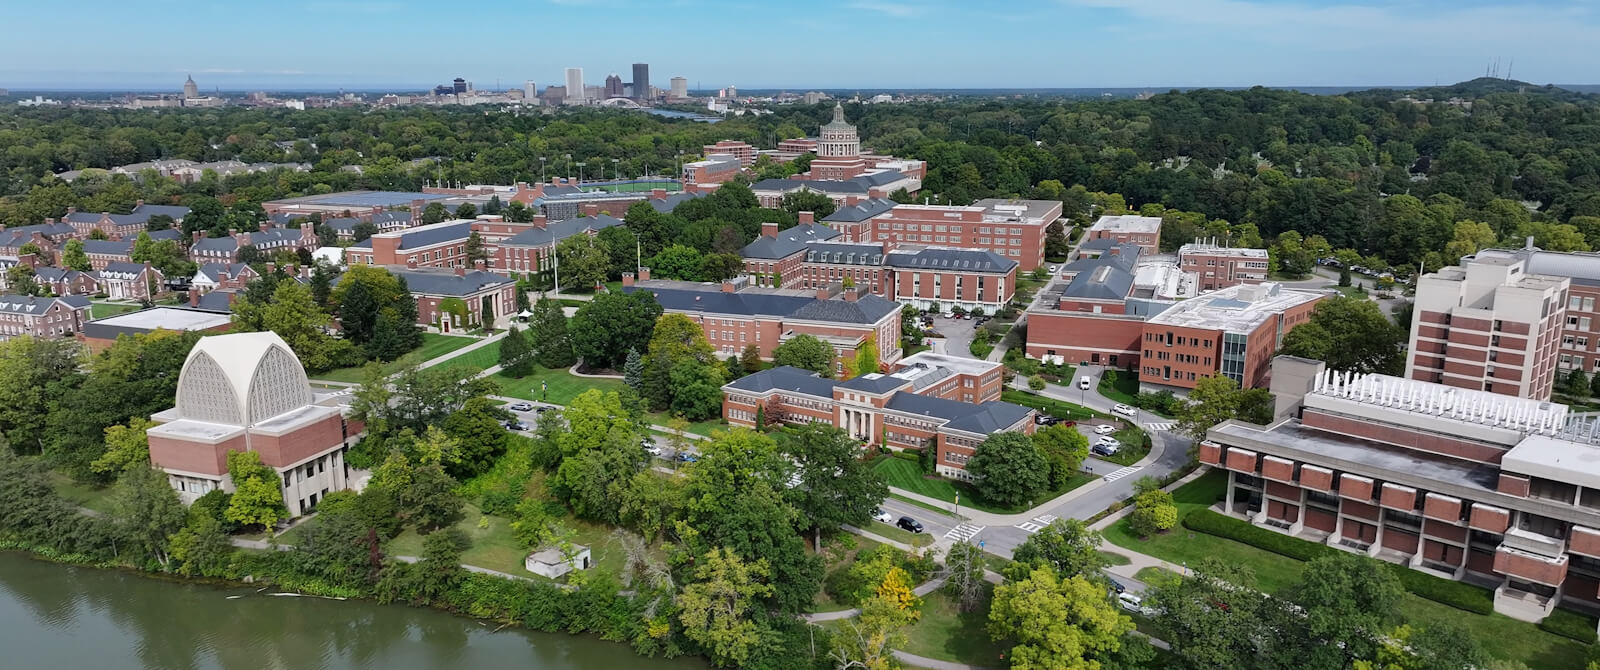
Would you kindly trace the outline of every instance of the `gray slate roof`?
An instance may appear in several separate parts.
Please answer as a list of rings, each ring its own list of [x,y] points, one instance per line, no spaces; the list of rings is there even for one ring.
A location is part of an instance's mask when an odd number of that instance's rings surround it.
[[[216,282],[221,272],[226,271],[230,278],[238,278],[240,274],[250,269],[247,264],[239,263],[207,263],[200,266],[197,274],[213,282]]]
[[[652,293],[665,310],[679,312],[696,312],[750,316],[768,316],[840,323],[871,324],[900,309],[899,304],[874,295],[864,295],[854,302],[841,299],[819,300],[815,296],[778,294],[757,291],[723,292],[719,286],[709,286],[703,290],[657,287],[623,287],[624,292],[644,290]]]
[[[1110,300],[1121,300],[1127,297],[1132,287],[1134,276],[1129,272],[1113,264],[1105,264],[1099,267],[1079,273],[1063,291],[1063,297]]]
[[[814,242],[805,244],[806,262],[837,264],[878,266],[883,264],[884,256],[881,245],[877,244]]]
[[[52,283],[74,280],[86,274],[81,271],[50,266],[42,266],[34,268],[35,275],[39,280]]]
[[[883,394],[910,384],[908,380],[878,373],[871,373],[853,378],[838,385],[840,387],[869,394]]]
[[[702,197],[700,193],[680,193],[673,194],[661,199],[650,199],[647,201],[651,206],[659,212],[666,213],[670,213],[679,205],[686,201]]]
[[[73,308],[88,308],[91,303],[87,297],[79,296],[67,296],[54,298],[10,295],[0,295],[0,312],[16,314],[42,315],[57,302],[64,303]]]
[[[389,271],[396,276],[404,278],[410,291],[414,294],[460,297],[469,296],[490,287],[512,283],[511,279],[505,276],[478,270],[468,270],[461,276],[455,275],[453,271],[433,271],[390,267]]]
[[[773,178],[760,181],[750,186],[752,191],[776,191],[786,193],[806,189],[829,194],[842,194],[867,195],[868,184],[855,179],[849,180],[806,180]]]
[[[890,397],[885,407],[893,410],[935,418],[949,420],[945,427],[985,435],[1002,430],[1025,418],[1032,409],[1002,401],[991,401],[980,404],[973,404],[931,396],[900,392]]]
[[[823,398],[831,398],[836,384],[833,380],[823,378],[810,371],[790,366],[778,366],[740,378],[732,382],[728,386],[735,389],[755,393],[762,393],[776,389]]]
[[[886,198],[876,198],[862,201],[856,205],[838,209],[822,220],[830,222],[861,222],[892,210],[898,203]]]
[[[537,246],[546,246],[571,236],[588,231],[597,231],[607,228],[624,225],[623,221],[609,215],[602,214],[594,216],[580,217],[547,224],[546,228],[533,228],[501,241],[502,245]]]
[[[107,274],[123,274],[131,276],[140,274],[144,271],[146,266],[142,263],[122,262],[113,262],[108,264],[101,272],[102,278]]]
[[[802,251],[808,241],[819,240],[828,240],[838,237],[841,233],[824,225],[814,223],[798,225],[781,231],[775,237],[759,237],[741,250],[741,255],[746,258],[767,259],[781,259]]]
[[[841,299],[821,300],[814,300],[789,315],[789,318],[831,322],[842,322],[862,324],[876,323],[890,313],[898,313],[902,307],[897,303],[873,294],[866,294],[853,302]]]
[[[86,240],[82,242],[86,254],[104,254],[125,256],[131,253],[135,238],[127,237],[120,241],[98,240]]]
[[[228,235],[227,237],[213,238],[207,237],[197,241],[191,245],[191,251],[236,253],[239,247],[238,240]]]
[[[913,252],[898,252],[887,254],[887,265],[892,267],[916,269],[940,269],[990,273],[1003,273],[1008,272],[1017,266],[1018,262],[1000,255],[990,250],[940,247],[929,247]]]
[[[230,291],[211,291],[199,297],[195,307],[202,310],[221,312],[225,313],[231,311],[231,297],[234,293]]]

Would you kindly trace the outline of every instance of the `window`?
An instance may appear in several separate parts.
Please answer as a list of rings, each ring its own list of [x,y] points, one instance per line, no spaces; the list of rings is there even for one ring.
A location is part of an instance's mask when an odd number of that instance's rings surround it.
[[[1593,312],[1595,301],[1594,297],[1582,297],[1582,311]]]

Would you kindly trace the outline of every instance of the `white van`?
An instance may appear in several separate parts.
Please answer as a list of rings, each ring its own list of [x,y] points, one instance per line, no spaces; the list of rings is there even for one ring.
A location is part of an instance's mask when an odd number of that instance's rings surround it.
[[[1088,376],[1080,376],[1078,386],[1083,390],[1087,390],[1091,388],[1091,378]]]

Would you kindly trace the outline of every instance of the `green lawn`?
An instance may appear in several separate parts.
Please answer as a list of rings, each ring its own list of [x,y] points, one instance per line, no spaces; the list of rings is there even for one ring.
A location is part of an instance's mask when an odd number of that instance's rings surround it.
[[[1367,292],[1362,288],[1355,286],[1340,286],[1336,283],[1332,283],[1320,288],[1336,291],[1346,296],[1353,297],[1364,298],[1368,297]]]
[[[926,533],[913,533],[894,526],[873,520],[863,529],[868,532],[918,548],[932,544],[934,540],[932,536]]]
[[[1146,436],[1143,430],[1131,424],[1127,424],[1124,428],[1110,435],[1121,442],[1123,446],[1117,453],[1111,456],[1095,456],[1099,459],[1123,465],[1132,465],[1147,455],[1150,450],[1146,443]]]
[[[1399,607],[1402,620],[1423,627],[1434,621],[1448,620],[1466,627],[1487,652],[1498,658],[1516,660],[1537,668],[1582,667],[1587,647],[1567,638],[1541,630],[1534,624],[1517,621],[1501,615],[1476,615],[1408,593]],[[1255,574],[1257,587],[1269,593],[1279,593],[1298,580],[1305,566],[1302,562],[1238,542],[1189,530],[1181,525],[1173,531],[1147,539],[1138,539],[1123,518],[1102,533],[1109,543],[1160,558],[1172,563],[1193,565],[1203,558],[1217,558],[1229,564],[1251,567]],[[1225,494],[1226,472],[1213,470],[1198,479],[1174,490],[1174,499],[1179,509],[1180,520],[1192,511],[1208,507]]]
[[[453,367],[469,367],[479,370],[487,369],[499,365],[499,351],[503,340],[497,340],[486,345],[444,361],[439,365]]]
[[[1159,583],[1165,580],[1179,577],[1178,573],[1160,567],[1150,566],[1139,569],[1135,574],[1135,578],[1146,584],[1150,584]]]
[[[92,302],[90,309],[90,319],[100,319],[142,309],[141,305],[136,303],[131,304]]]
[[[1109,384],[1103,375],[1096,388],[1101,395],[1118,402],[1132,405],[1139,390],[1139,384],[1135,373],[1123,370],[1117,370],[1115,381]]]
[[[419,362],[427,361],[452,351],[466,347],[481,340],[476,338],[442,335],[424,332],[422,345],[407,356],[415,356]],[[311,375],[313,379],[353,383],[358,383],[362,380],[364,365],[337,369]],[[404,366],[401,360],[382,364],[384,374],[389,375],[399,371]]]
[[[479,528],[478,521],[484,516],[475,505],[466,504],[463,519],[454,526],[469,537],[473,545],[461,556],[463,563],[523,577],[540,578],[524,569],[524,560],[529,552],[516,541],[508,519],[488,515],[488,528]],[[618,573],[622,566],[623,557],[610,540],[611,528],[567,517],[562,523],[574,531],[572,542],[588,546],[597,569]],[[409,529],[386,544],[385,549],[391,555],[421,556],[424,539],[413,530]]]
[[[1108,566],[1116,566],[1127,565],[1131,563],[1131,558],[1123,554],[1103,550],[1097,552],[1104,563]]]
[[[995,513],[1012,513],[1030,508],[1032,503],[1012,507],[992,504],[981,499],[972,485],[940,477],[924,476],[918,464],[904,459],[889,457],[879,460],[873,467],[882,474],[889,485],[948,502],[955,502],[957,493],[961,494],[961,505]],[[1063,494],[1095,479],[1092,475],[1080,472],[1059,490],[1041,494],[1033,503],[1036,504]]]
[[[499,372],[491,377],[500,387],[501,395],[565,405],[578,395],[590,389],[597,389],[603,392],[620,391],[627,387],[622,380],[609,378],[587,378],[574,376],[566,369],[549,369],[535,366],[532,373],[520,379],[513,378]],[[548,388],[542,389],[541,382]]]
[[[924,596],[920,619],[907,630],[907,641],[900,649],[912,654],[940,660],[990,667],[1005,666],[1002,655],[1008,647],[992,640],[985,628],[993,586],[986,583],[981,602],[970,612],[960,612],[953,599],[939,590]]]
[[[112,491],[111,487],[95,487],[77,482],[59,471],[51,470],[49,473],[50,483],[55,492],[63,498],[85,508],[98,512],[107,514],[111,512],[110,496]]]
[[[1064,419],[1079,420],[1094,418],[1114,418],[1109,415],[1075,404],[1015,389],[1004,389],[1002,393],[1002,400],[1042,411],[1050,416]]]

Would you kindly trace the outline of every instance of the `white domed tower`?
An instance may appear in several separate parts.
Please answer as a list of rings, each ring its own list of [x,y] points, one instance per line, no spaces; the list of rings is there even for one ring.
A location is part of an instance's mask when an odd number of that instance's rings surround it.
[[[227,454],[232,451],[254,451],[281,476],[280,486],[291,517],[307,513],[328,493],[348,488],[349,476],[342,457],[346,447],[354,444],[362,431],[360,423],[344,421],[343,406],[332,397],[314,394],[300,361],[289,346],[274,332],[215,335],[201,338],[190,351],[179,375],[175,407],[150,417],[159,424],[147,430],[152,464],[168,473],[169,481],[187,503],[214,489],[233,491],[234,485],[227,471]]]
[[[832,121],[821,127],[818,145],[818,158],[853,158],[860,155],[860,142],[856,127],[845,121],[841,103],[836,103]]]

